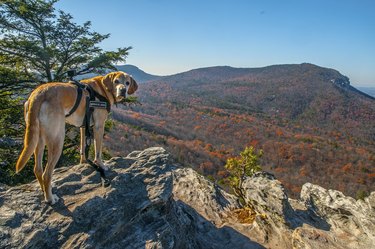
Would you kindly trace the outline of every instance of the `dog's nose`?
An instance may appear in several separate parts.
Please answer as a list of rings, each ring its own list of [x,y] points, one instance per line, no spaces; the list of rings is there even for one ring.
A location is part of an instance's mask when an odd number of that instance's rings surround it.
[[[120,92],[120,96],[125,97],[126,97],[126,88],[122,88]]]

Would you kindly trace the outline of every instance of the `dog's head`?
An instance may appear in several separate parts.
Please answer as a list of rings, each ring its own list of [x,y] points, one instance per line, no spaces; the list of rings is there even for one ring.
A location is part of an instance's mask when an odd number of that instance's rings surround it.
[[[108,92],[109,91],[115,98],[115,102],[121,101],[121,100],[125,99],[127,94],[130,95],[134,93],[138,88],[138,86],[136,82],[129,74],[119,71],[118,72],[114,72],[110,73],[103,77],[102,82]]]

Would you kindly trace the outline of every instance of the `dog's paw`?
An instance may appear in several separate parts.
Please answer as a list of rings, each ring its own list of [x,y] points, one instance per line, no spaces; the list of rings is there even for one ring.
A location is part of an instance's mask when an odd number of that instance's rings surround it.
[[[97,160],[95,160],[94,163],[105,171],[108,171],[109,169],[104,163]]]
[[[47,200],[45,201],[51,205],[53,205],[57,203],[59,199],[59,198],[56,194],[52,194],[52,198],[49,200]]]

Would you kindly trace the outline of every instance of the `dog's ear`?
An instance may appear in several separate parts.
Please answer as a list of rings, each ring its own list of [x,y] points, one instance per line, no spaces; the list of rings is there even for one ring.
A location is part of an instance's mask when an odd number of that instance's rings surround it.
[[[116,74],[117,73],[113,72],[111,73],[110,73],[106,75],[102,78],[102,83],[107,90],[111,92],[115,89],[114,88],[113,81],[116,75]]]
[[[138,88],[138,86],[135,80],[131,77],[130,76],[130,81],[131,81],[127,92],[129,95],[133,94]]]

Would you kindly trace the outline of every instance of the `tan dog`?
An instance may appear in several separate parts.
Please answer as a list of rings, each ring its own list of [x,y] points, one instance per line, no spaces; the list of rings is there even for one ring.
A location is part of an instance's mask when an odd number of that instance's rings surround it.
[[[31,94],[28,100],[25,104],[25,111],[26,131],[24,141],[24,147],[16,165],[16,172],[21,171],[34,152],[35,162],[34,173],[40,184],[47,202],[53,204],[58,201],[58,197],[52,193],[51,181],[54,168],[62,152],[65,134],[65,122],[81,128],[81,163],[87,161],[84,154],[85,148],[85,128],[81,127],[83,123],[85,115],[87,90],[83,90],[83,96],[77,108],[67,119],[66,116],[74,106],[77,98],[77,85],[66,83],[47,83],[36,88]],[[126,94],[133,94],[138,88],[137,84],[133,78],[124,72],[109,73],[105,76],[99,76],[89,79],[83,80],[80,82],[90,86],[99,94],[106,98],[111,105],[123,99]],[[104,132],[104,123],[108,115],[107,109],[95,109],[92,115],[93,129],[94,133],[95,163],[105,170],[107,169],[104,165],[101,158],[103,136]],[[45,146],[47,146],[48,152],[48,160],[45,168],[43,172],[42,162]]]

